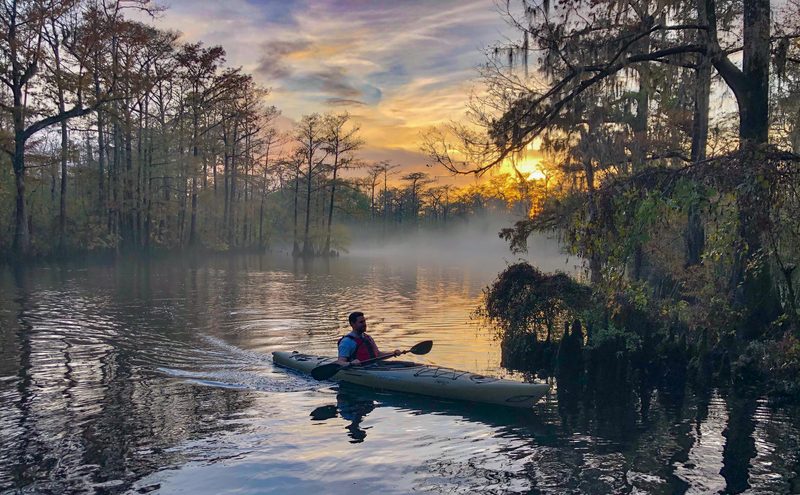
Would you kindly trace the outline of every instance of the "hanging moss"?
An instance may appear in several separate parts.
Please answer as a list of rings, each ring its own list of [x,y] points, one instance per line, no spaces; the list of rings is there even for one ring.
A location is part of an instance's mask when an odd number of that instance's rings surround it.
[[[546,274],[525,262],[520,262],[510,266],[500,274],[493,284],[485,290],[484,299],[485,305],[480,314],[499,324],[502,338],[522,334],[533,335],[537,341],[552,341],[554,332],[564,321],[568,321],[577,316],[591,304],[591,289],[562,273]]]

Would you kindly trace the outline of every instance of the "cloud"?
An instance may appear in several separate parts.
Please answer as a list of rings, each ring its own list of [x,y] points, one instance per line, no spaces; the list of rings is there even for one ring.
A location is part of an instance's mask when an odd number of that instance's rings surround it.
[[[367,104],[363,102],[358,100],[340,98],[329,98],[324,102],[330,106],[363,106]]]
[[[263,44],[262,49],[262,55],[255,70],[256,73],[268,79],[282,79],[290,76],[293,72],[293,68],[287,63],[286,59],[293,54],[306,50],[313,44],[309,41],[305,40],[292,41],[282,40],[272,40]]]
[[[340,67],[327,67],[322,70],[310,74],[305,78],[313,85],[318,85],[322,91],[343,98],[356,98],[361,96],[362,92],[354,86],[348,77],[344,68]]]
[[[337,65],[324,65],[315,69],[302,71],[298,68],[292,76],[283,80],[278,92],[284,97],[295,98],[301,94],[306,101],[306,107],[312,111],[319,111],[319,104],[332,105],[352,104],[375,105],[382,99],[382,93],[380,89],[366,81],[361,77],[350,72],[347,68]],[[308,114],[308,109],[303,112]]]
[[[157,22],[161,27],[182,30],[186,41],[201,41],[208,46],[221,43],[228,53],[228,63],[254,75],[258,83],[273,89],[268,101],[283,110],[286,125],[305,114],[347,108],[361,127],[361,135],[374,152],[384,148],[404,166],[419,167],[425,158],[419,154],[420,135],[430,126],[462,117],[471,86],[477,75],[474,68],[484,61],[483,48],[504,37],[503,30],[507,29],[492,0],[225,0],[168,0],[171,6]]]

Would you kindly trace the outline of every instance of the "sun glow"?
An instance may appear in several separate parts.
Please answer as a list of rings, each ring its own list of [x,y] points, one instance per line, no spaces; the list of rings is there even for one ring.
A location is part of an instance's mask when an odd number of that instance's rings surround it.
[[[511,174],[516,176],[518,171],[526,180],[540,180],[545,178],[545,175],[542,171],[540,165],[542,160],[538,157],[526,157],[519,159],[506,159],[502,164],[500,170],[501,172]]]

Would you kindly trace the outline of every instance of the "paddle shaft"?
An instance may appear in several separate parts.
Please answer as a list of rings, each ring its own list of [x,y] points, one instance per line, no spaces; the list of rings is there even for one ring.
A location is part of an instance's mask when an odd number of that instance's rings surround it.
[[[318,380],[324,380],[330,378],[341,370],[352,366],[352,364],[341,365],[335,362],[316,367],[311,372],[312,377]],[[408,350],[401,351],[400,355],[411,352],[411,353],[420,355],[428,353],[433,345],[433,341],[424,341],[417,344]],[[392,353],[358,362],[359,366],[387,359],[396,356]]]
[[[397,356],[393,353],[388,354],[383,356],[380,356],[362,361],[359,362],[359,366],[362,365],[388,359],[392,357],[397,357],[401,355],[405,354],[409,352],[409,350],[404,350]],[[344,368],[352,366],[351,364],[341,366]]]
[[[350,363],[343,365],[335,362],[319,366],[311,371],[311,374],[315,379],[320,380],[328,379],[340,371],[354,366]],[[396,356],[392,353],[387,355],[372,358],[359,362],[359,366],[363,364],[367,364],[387,359]],[[404,354],[410,351],[402,351],[401,354]]]

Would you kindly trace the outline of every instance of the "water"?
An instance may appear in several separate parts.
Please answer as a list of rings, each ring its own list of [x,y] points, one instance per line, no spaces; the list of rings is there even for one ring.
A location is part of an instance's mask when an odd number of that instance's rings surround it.
[[[357,309],[366,312],[370,331],[383,348],[405,348],[432,337],[435,349],[418,360],[482,373],[525,379],[502,369],[492,331],[469,319],[483,289],[505,265],[499,247],[473,259],[450,249],[435,256],[360,253],[327,262],[296,263],[283,255],[191,258],[109,265],[76,265],[0,271],[0,493],[398,493],[706,493],[717,492],[788,493],[800,491],[800,423],[797,409],[772,409],[763,398],[735,399],[715,390],[709,397],[689,397],[678,403],[654,396],[649,413],[643,416],[635,406],[567,415],[560,413],[555,395],[547,396],[532,412],[475,405],[322,383],[272,367],[270,351],[295,349],[331,355],[338,336],[346,332],[346,314]],[[535,245],[531,257],[546,269],[571,268],[552,244]]]

